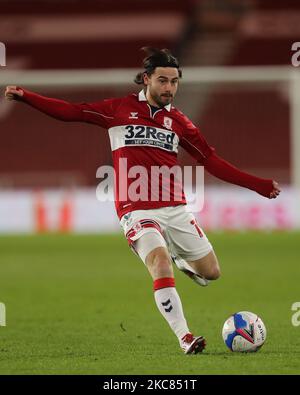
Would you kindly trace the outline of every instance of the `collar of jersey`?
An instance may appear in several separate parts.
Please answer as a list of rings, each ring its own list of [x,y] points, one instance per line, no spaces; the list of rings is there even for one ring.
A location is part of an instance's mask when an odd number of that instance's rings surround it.
[[[139,93],[138,97],[139,101],[147,101],[147,98],[146,98],[144,90],[141,90]],[[171,103],[170,103],[167,105],[163,107],[169,112],[171,111]]]

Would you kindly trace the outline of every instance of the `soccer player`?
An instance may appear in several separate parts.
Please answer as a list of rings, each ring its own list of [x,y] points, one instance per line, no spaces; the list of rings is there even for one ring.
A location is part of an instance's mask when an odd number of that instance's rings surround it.
[[[7,86],[5,95],[8,100],[19,100],[59,120],[85,122],[95,124],[108,130],[116,175],[115,203],[120,222],[130,246],[145,264],[153,279],[155,303],[177,337],[185,354],[195,354],[205,349],[205,339],[201,336],[193,336],[187,324],[180,298],[176,290],[172,262],[199,285],[207,285],[210,280],[216,280],[220,275],[220,267],[212,246],[192,214],[188,211],[183,189],[179,199],[175,192],[177,180],[173,178],[167,186],[162,181],[153,197],[149,191],[146,199],[136,199],[123,191],[131,192],[134,187],[134,178],[127,176],[134,166],[143,166],[146,172],[145,183],[151,192],[151,170],[155,167],[165,166],[169,169],[177,165],[178,146],[182,147],[196,159],[210,173],[223,180],[252,190],[267,198],[276,198],[280,192],[278,183],[270,179],[263,179],[246,173],[238,169],[217,155],[213,147],[209,145],[197,127],[182,113],[172,106],[182,74],[178,61],[167,49],[143,48],[146,53],[143,63],[144,69],[134,78],[137,84],[143,85],[143,89],[137,94],[133,93],[125,97],[108,99],[93,103],[83,103],[77,104],[42,96],[20,87]],[[163,199],[162,194],[166,188],[169,193],[169,199]],[[128,174],[122,174],[125,164]]]

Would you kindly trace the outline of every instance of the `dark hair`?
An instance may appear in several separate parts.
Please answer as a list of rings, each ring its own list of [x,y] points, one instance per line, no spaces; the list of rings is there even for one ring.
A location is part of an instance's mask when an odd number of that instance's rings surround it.
[[[143,60],[144,71],[137,74],[134,80],[135,83],[140,84],[144,84],[143,76],[145,72],[149,76],[154,73],[156,67],[174,67],[178,69],[180,79],[182,76],[182,72],[179,67],[179,63],[176,57],[172,55],[169,49],[160,49],[149,47],[144,47],[140,49],[145,52],[147,56]]]

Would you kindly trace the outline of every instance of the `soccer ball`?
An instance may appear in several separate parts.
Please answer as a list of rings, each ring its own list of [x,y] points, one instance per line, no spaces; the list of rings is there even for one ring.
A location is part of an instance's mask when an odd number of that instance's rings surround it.
[[[224,341],[226,345],[231,351],[238,352],[254,352],[258,350],[264,343],[266,339],[266,329],[264,324],[262,320],[256,314],[249,312],[245,311],[241,311],[230,316],[225,322],[222,331],[222,336]]]

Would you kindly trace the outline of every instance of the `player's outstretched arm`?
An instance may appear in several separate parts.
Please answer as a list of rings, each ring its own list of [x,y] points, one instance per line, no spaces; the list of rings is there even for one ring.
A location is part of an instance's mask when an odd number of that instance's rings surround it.
[[[63,121],[84,121],[84,114],[80,104],[75,104],[64,101],[63,100],[55,99],[39,95],[35,93],[16,86],[7,86],[5,92],[5,96],[7,100],[15,100],[24,102],[28,104],[42,112],[50,116]]]
[[[180,113],[180,118],[186,131],[180,141],[180,145],[196,159],[200,163],[204,166],[207,171],[216,177],[224,181],[244,187],[255,191],[261,195],[271,199],[276,198],[280,193],[280,188],[278,183],[271,179],[263,179],[244,172],[234,166],[217,155],[214,148],[209,145],[204,137],[199,130],[187,117]]]
[[[278,183],[271,179],[266,179],[260,178],[244,172],[240,170],[214,153],[204,160],[205,169],[213,175],[223,180],[255,191],[261,195],[271,199],[276,198],[280,194],[281,190]]]

